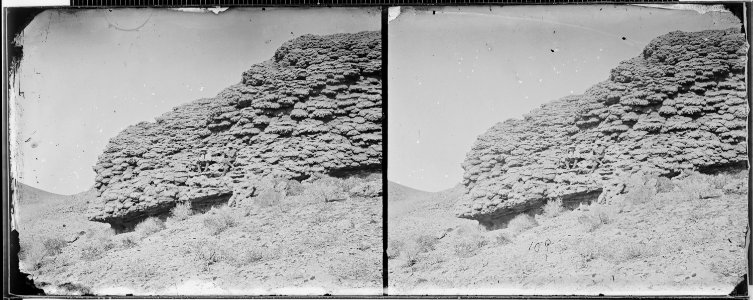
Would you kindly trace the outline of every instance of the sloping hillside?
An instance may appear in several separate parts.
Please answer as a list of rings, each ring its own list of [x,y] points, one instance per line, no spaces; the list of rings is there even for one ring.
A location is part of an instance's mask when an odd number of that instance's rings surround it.
[[[138,224],[133,232],[116,234],[108,224],[86,220],[85,214],[87,203],[97,195],[92,191],[76,195],[44,199],[32,204],[22,201],[18,223],[21,243],[21,270],[32,275],[35,282],[49,294],[130,294],[143,295],[178,294],[182,295],[205,294],[279,294],[297,293],[312,294],[375,294],[381,292],[382,214],[381,196],[373,197],[357,192],[359,185],[382,183],[380,178],[342,180],[326,177],[291,188],[283,195],[266,194],[240,207],[217,206],[208,210],[196,210],[188,206],[177,206],[166,219],[150,218]],[[343,200],[328,202],[321,197],[321,190],[333,184],[353,191]]]
[[[67,196],[51,193],[28,185],[21,183],[17,183],[13,191],[18,197],[18,201],[24,201],[24,204],[30,204],[41,203],[69,198],[69,196]]]
[[[88,203],[96,197],[95,192],[91,190],[73,195],[61,195],[52,193],[29,186],[22,183],[16,183],[14,190],[17,195],[20,206],[16,208],[17,213],[15,221],[18,226],[19,236],[23,244],[36,237],[53,236],[69,242],[77,239],[80,232],[93,228],[109,228],[106,224],[95,223],[87,220],[85,214]]]
[[[426,192],[422,191],[399,184],[394,182],[388,181],[388,195],[387,200],[390,202],[401,202],[410,199],[415,199],[415,196],[422,194],[426,194]]]
[[[420,294],[431,293],[454,294],[621,294],[625,295],[648,294],[729,294],[746,272],[745,227],[747,220],[747,172],[713,175],[696,174],[661,182],[655,177],[636,177],[625,181],[629,186],[626,199],[610,204],[582,205],[571,210],[554,201],[532,217],[524,213],[512,220],[507,228],[489,231],[475,221],[455,217],[447,208],[462,195],[462,189],[429,194],[407,210],[391,203],[389,213],[389,277],[391,293]]]

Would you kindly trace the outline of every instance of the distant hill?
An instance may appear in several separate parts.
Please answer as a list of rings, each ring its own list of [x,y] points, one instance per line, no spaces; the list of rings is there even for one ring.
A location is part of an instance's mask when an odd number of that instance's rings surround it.
[[[429,192],[423,191],[416,189],[390,181],[388,181],[388,202],[398,202],[416,198],[416,196],[430,194]]]
[[[72,197],[48,192],[41,189],[30,186],[20,182],[16,182],[13,192],[17,194],[19,202],[25,204],[40,203],[40,202],[61,200]]]

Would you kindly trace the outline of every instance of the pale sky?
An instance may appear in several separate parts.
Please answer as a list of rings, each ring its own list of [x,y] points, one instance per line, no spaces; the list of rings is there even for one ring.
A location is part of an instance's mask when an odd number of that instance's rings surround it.
[[[305,34],[327,34],[381,29],[379,8],[265,9],[231,9],[219,14],[150,9],[84,10],[50,10],[41,14],[25,29],[23,38],[24,56],[14,89],[15,101],[12,105],[11,136],[13,172],[21,182],[55,193],[72,194],[84,191],[92,186],[95,174],[92,168],[108,141],[124,128],[142,121],[150,121],[174,107],[204,97],[212,97],[224,88],[240,81],[241,73],[253,64],[268,60],[283,42]]]
[[[589,87],[608,78],[609,71],[623,61],[639,55],[643,49],[653,38],[675,30],[694,31],[713,29],[740,28],[740,22],[731,13],[714,11],[703,14],[693,10],[676,10],[619,5],[554,5],[548,6],[466,7],[412,9],[403,7],[400,16],[388,24],[388,125],[388,180],[425,191],[437,191],[453,187],[462,181],[461,164],[476,138],[496,123],[511,118],[518,118],[544,103],[572,94],[581,94]]]

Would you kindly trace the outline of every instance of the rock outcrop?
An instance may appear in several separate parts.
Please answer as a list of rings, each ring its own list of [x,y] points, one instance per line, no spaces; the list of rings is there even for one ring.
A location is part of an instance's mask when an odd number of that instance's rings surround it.
[[[457,204],[458,217],[476,219],[489,226],[512,215],[538,207],[550,199],[561,197],[564,201],[596,200],[608,202],[612,196],[622,193],[625,186],[618,181],[626,175],[641,173],[662,176],[673,176],[685,170],[708,171],[712,169],[747,166],[746,129],[748,113],[745,78],[746,55],[748,48],[744,35],[734,30],[715,30],[698,32],[673,32],[654,39],[644,50],[641,56],[623,62],[611,72],[609,79],[590,88],[582,95],[570,96],[543,105],[520,120],[513,119],[498,123],[477,139],[463,164],[465,196]]]
[[[143,122],[127,128],[111,140],[95,166],[98,200],[90,204],[89,219],[118,225],[166,211],[179,201],[204,202],[226,201],[234,194],[251,194],[238,189],[250,189],[262,176],[302,180],[314,174],[328,174],[333,176],[368,171],[381,171],[382,150],[381,37],[379,32],[362,32],[353,34],[338,34],[326,36],[305,35],[285,43],[277,50],[272,59],[253,66],[242,74],[242,81],[225,89],[214,98],[197,100],[175,108],[152,122]]]

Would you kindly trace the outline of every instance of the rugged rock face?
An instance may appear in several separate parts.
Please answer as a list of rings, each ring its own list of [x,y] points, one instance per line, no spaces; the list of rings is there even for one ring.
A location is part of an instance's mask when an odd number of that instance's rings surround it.
[[[226,88],[214,98],[197,100],[178,107],[156,119],[156,123],[142,122],[126,129],[110,141],[94,168],[97,175],[95,186],[99,194],[98,200],[89,206],[89,219],[119,224],[169,210],[178,201],[206,202],[227,201],[234,193],[253,194],[242,189],[252,189],[261,176],[302,180],[314,174],[326,174],[337,176],[359,172],[380,170],[382,156],[381,63],[381,38],[379,32],[363,32],[354,34],[338,34],[326,36],[305,35],[283,44],[271,60],[253,66],[243,74],[241,83]]]
[[[748,110],[744,72],[748,47],[744,35],[733,30],[717,30],[690,33],[677,31],[654,39],[644,50],[641,56],[623,62],[612,71],[609,79],[592,87],[582,95],[566,97],[546,104],[519,120],[513,119],[497,124],[479,137],[463,163],[465,195],[457,205],[457,216],[476,219],[487,225],[511,215],[538,207],[549,199],[561,197],[566,201],[589,199],[604,201],[623,191],[624,186],[617,182],[620,177],[640,172],[664,176],[673,176],[684,170],[695,169],[701,171],[723,168],[747,166],[746,125]]]

